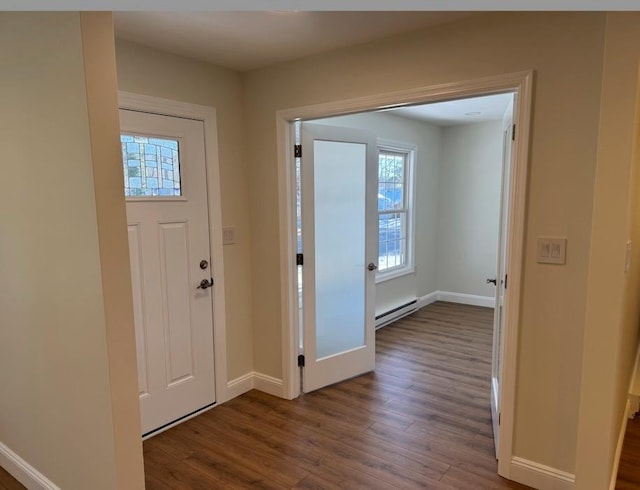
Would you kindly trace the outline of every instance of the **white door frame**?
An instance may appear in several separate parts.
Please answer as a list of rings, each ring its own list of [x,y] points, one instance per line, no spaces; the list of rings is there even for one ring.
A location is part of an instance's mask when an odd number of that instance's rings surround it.
[[[509,286],[505,295],[504,352],[502,370],[501,428],[499,437],[498,474],[509,479],[513,448],[514,416],[521,287],[523,264],[528,160],[533,83],[533,70],[478,79],[423,87],[281,110],[276,112],[278,169],[280,261],[282,328],[282,364],[284,396],[292,400],[300,394],[300,374],[296,363],[299,343],[298,314],[297,267],[295,263],[296,247],[296,209],[294,141],[290,123],[297,120],[306,120],[408,105],[428,103],[514,91],[517,97],[514,109],[514,123],[517,129],[512,151],[512,166],[510,200],[509,233],[507,246],[509,278]]]
[[[213,298],[213,339],[216,405],[223,403],[230,398],[227,392],[226,331],[225,312],[225,292],[220,185],[216,112],[215,108],[132,93],[119,91],[119,108],[201,121],[204,125],[205,159],[206,164],[210,251],[211,257],[211,273],[214,279]]]

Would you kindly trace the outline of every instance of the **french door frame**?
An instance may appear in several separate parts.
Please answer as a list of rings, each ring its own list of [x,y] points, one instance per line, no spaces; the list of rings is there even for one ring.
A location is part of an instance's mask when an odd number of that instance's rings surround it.
[[[203,122],[204,132],[207,197],[208,206],[209,236],[211,264],[211,272],[215,282],[212,305],[213,325],[213,342],[215,389],[216,402],[213,406],[223,403],[232,397],[227,392],[226,334],[225,293],[221,203],[216,108],[127,92],[119,91],[118,95],[119,109],[124,109],[194,120]],[[204,409],[164,427],[162,431],[166,430],[208,409]],[[153,432],[154,436],[161,431]]]
[[[431,103],[501,93],[514,92],[516,96],[514,107],[514,123],[516,127],[516,136],[512,149],[512,167],[509,203],[509,219],[507,244],[509,283],[505,296],[505,322],[503,336],[503,361],[501,371],[501,418],[499,438],[498,474],[509,479],[513,452],[514,414],[516,391],[521,286],[523,269],[529,145],[534,72],[531,70],[472,80],[436,85],[280,110],[276,112],[278,169],[280,262],[282,328],[282,365],[284,396],[290,400],[300,395],[300,371],[297,365],[299,335],[297,267],[295,261],[297,249],[295,160],[293,150],[295,139],[292,123],[299,120],[308,120],[410,105]]]

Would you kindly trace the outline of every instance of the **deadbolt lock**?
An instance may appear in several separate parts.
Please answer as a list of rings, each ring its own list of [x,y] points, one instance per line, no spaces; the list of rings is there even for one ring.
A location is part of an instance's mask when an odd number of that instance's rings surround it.
[[[202,270],[208,269],[207,268],[209,264],[207,260],[201,260],[199,265]]]

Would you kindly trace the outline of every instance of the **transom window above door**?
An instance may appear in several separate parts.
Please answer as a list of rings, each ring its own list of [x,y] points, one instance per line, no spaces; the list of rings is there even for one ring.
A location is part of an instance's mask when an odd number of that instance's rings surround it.
[[[415,150],[407,145],[393,144],[379,144],[378,173],[378,268],[377,281],[413,272],[413,231],[412,189],[413,185],[413,162]]]
[[[181,180],[179,140],[173,139],[127,134],[121,134],[121,141],[123,162],[125,197],[171,197],[182,196]]]

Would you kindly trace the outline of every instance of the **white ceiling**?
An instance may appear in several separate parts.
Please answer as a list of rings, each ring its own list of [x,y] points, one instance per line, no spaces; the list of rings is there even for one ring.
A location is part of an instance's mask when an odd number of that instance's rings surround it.
[[[449,126],[496,120],[502,120],[504,114],[509,103],[513,99],[513,94],[499,94],[493,95],[463,99],[395,109],[385,110],[395,115],[424,121],[441,126]]]
[[[448,22],[472,15],[472,12],[412,11],[261,11],[157,12],[114,12],[116,37],[153,47],[169,52],[241,71],[245,71],[369,41]]]

